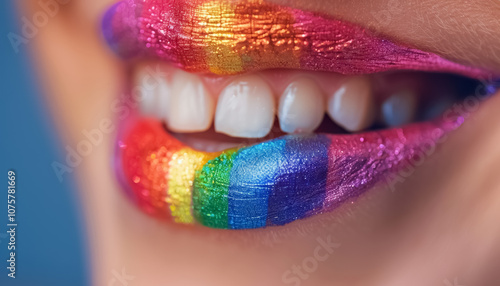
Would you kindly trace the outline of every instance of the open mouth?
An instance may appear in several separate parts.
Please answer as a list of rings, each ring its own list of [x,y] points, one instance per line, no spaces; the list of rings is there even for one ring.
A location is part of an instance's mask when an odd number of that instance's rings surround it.
[[[456,64],[437,55],[392,42],[358,26],[313,13],[267,3],[261,0],[230,2],[220,0],[194,1],[157,0],[137,1],[120,1],[107,12],[103,23],[104,34],[113,51],[133,64],[130,92],[138,108],[123,122],[118,141],[116,167],[125,190],[141,209],[154,216],[185,224],[197,224],[217,228],[242,229],[281,225],[334,210],[345,202],[352,202],[379,183],[384,182],[420,156],[427,154],[449,133],[462,125],[467,109],[457,108],[457,104],[464,104],[473,96],[494,93],[496,74],[488,70]]]

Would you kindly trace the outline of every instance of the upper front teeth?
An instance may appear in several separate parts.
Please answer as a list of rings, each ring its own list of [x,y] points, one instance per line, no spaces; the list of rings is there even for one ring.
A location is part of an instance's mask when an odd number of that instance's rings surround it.
[[[326,92],[314,79],[301,76],[283,83],[269,82],[259,75],[242,76],[220,81],[210,81],[200,76],[175,69],[170,69],[164,74],[166,69],[161,71],[161,76],[154,69],[146,67],[139,69],[135,75],[137,86],[145,95],[140,102],[140,109],[143,114],[158,117],[164,120],[169,129],[178,132],[198,132],[208,130],[214,121],[215,131],[235,137],[256,138],[265,137],[271,130],[277,114],[281,131],[288,133],[312,132],[321,124],[326,111],[337,124],[350,131],[360,131],[372,125],[374,120],[374,103],[370,81],[365,77],[341,78],[343,83],[338,85],[339,79],[327,80],[337,87]]]
[[[171,89],[171,87],[164,73],[159,69],[154,69],[148,66],[139,69],[135,79],[136,86],[133,92],[138,93],[140,96],[136,98],[140,101],[140,109],[143,114],[152,115],[166,119],[168,115],[167,115],[170,104],[169,104]]]
[[[198,76],[180,70],[176,70],[172,78],[172,90],[170,104],[168,111],[167,125],[171,130],[179,132],[197,132],[204,131],[210,128],[214,114],[214,98],[209,92]]]
[[[265,137],[270,131],[274,122],[275,112],[275,103],[273,94],[268,84],[262,79],[256,76],[247,76],[233,80],[220,94],[218,100],[215,118],[215,130],[220,133],[224,133],[228,135],[236,137],[257,138]]]
[[[299,132],[313,132],[320,124],[324,116],[325,110],[325,106],[323,93],[318,86],[313,80],[306,78],[301,78],[290,83],[281,96],[280,99],[278,111],[278,116],[281,130],[288,133]]]

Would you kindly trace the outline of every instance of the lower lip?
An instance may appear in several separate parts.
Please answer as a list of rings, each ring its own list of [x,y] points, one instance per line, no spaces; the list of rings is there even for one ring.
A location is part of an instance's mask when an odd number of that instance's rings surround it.
[[[323,134],[285,136],[251,146],[214,153],[196,151],[180,142],[165,131],[159,120],[135,117],[125,122],[118,142],[116,166],[120,178],[129,195],[142,210],[151,215],[183,224],[200,224],[208,227],[228,229],[246,229],[280,225],[319,214],[332,211],[344,203],[353,201],[380,182],[390,183],[397,173],[410,165],[415,165],[430,154],[445,137],[463,123],[463,117],[440,121],[415,124],[400,128],[360,134],[343,135]]]

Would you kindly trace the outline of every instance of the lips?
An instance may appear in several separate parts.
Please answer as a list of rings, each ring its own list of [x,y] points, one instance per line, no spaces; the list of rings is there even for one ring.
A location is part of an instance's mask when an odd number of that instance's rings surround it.
[[[133,201],[146,213],[159,218],[184,224],[199,224],[214,228],[243,229],[282,225],[301,219],[332,211],[346,202],[352,202],[376,185],[390,180],[396,173],[424,157],[445,137],[463,123],[464,117],[414,124],[399,128],[348,135],[328,134],[288,135],[253,145],[212,153],[198,151],[181,142],[167,132],[159,120],[133,114],[123,123],[118,142],[116,169],[124,188]],[[218,74],[235,74],[267,69],[279,68],[334,72],[345,74],[366,74],[395,70],[411,70],[449,72],[478,79],[494,77],[494,72],[456,64],[433,54],[407,47],[376,36],[369,31],[353,24],[332,19],[313,13],[251,0],[237,2],[215,1],[173,1],[172,0],[121,1],[108,11],[103,22],[104,35],[114,51],[125,59],[147,58],[167,62],[190,72]]]

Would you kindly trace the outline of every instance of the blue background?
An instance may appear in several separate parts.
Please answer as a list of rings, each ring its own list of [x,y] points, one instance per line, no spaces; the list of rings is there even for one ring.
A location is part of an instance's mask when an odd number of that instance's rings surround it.
[[[53,161],[64,162],[61,144],[58,140],[57,133],[46,108],[44,100],[37,85],[25,45],[17,55],[6,36],[11,32],[21,35],[17,24],[21,17],[15,11],[14,0],[6,0],[0,4],[0,76],[1,82],[0,109],[0,191],[0,285],[53,286],[63,285],[70,286],[89,285],[88,267],[86,257],[87,252],[85,243],[81,212],[78,206],[74,182],[68,175],[63,182],[59,182],[51,166]],[[7,278],[8,239],[6,235],[7,213],[7,172],[10,168],[16,171],[17,199],[16,203],[18,227],[17,232],[17,259],[16,279]]]

